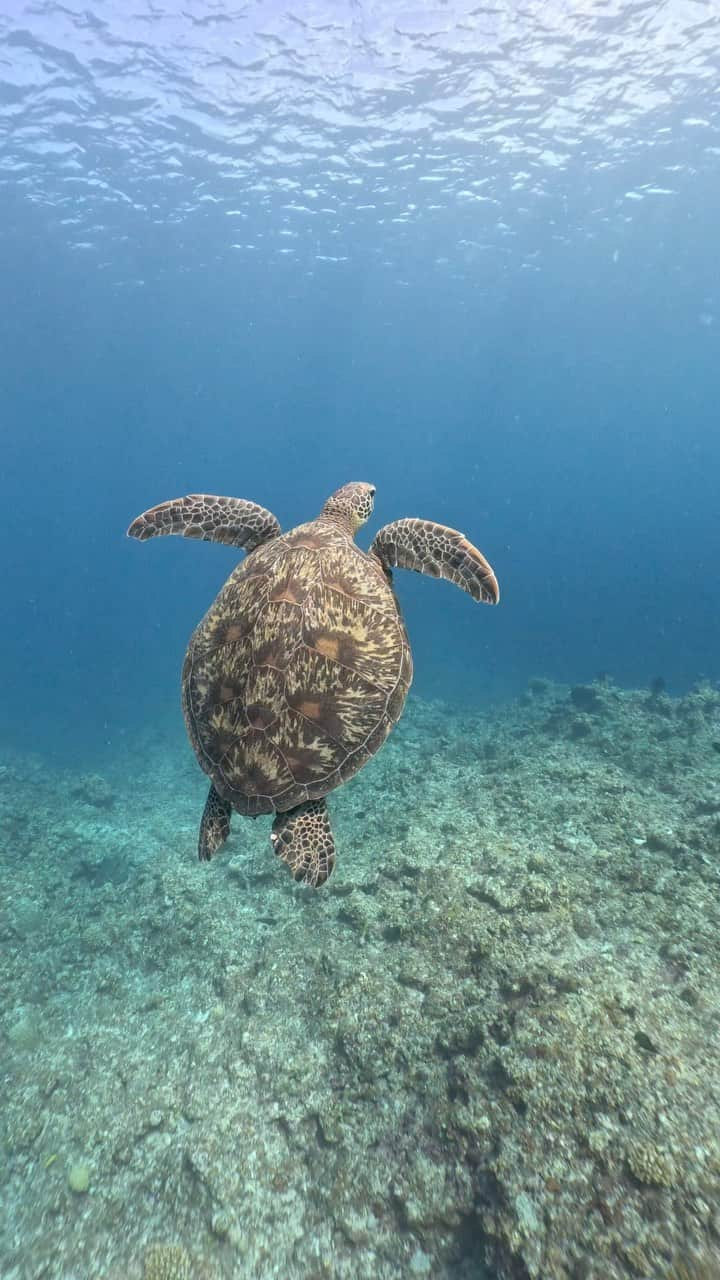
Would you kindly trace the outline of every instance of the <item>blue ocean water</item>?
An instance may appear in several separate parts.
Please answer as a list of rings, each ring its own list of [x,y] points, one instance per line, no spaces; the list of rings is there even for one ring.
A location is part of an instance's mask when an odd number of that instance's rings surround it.
[[[229,550],[183,543],[135,547],[123,533],[138,510],[188,490],[239,494],[271,506],[285,528],[316,513],[328,492],[348,479],[369,478],[379,487],[374,527],[400,515],[423,515],[460,527],[496,567],[504,595],[499,611],[482,611],[450,587],[404,575],[398,585],[415,649],[417,691],[481,704],[515,693],[535,673],[572,681],[606,670],[621,684],[642,684],[659,674],[676,690],[719,672],[718,522],[718,268],[715,240],[720,145],[715,89],[720,36],[714,4],[500,5],[373,4],[135,6],[19,3],[0,12],[0,191],[3,601],[3,735],[22,747],[98,760],[140,725],[177,707],[178,672],[187,637],[237,557]]]
[[[0,0],[0,1277],[4,1280],[505,1280],[709,1280],[720,1275],[720,907],[720,594],[717,589],[720,366],[720,4],[708,0]],[[184,735],[179,678],[189,636],[240,557],[232,548],[169,537],[140,544],[125,535],[134,516],[165,499],[196,492],[249,498],[273,510],[285,530],[316,515],[332,490],[353,479],[376,485],[375,512],[359,543],[399,516],[421,516],[463,531],[491,562],[501,585],[500,607],[486,608],[449,584],[397,569],[394,578],[415,656],[415,681],[404,721],[366,770],[330,798],[339,864],[327,889],[297,885],[270,851],[270,822],[234,821],[221,857],[198,863],[198,827],[208,786]]]

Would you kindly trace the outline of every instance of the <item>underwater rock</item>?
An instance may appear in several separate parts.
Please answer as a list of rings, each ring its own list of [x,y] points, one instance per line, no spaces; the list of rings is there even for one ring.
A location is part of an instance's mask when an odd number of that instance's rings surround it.
[[[112,787],[102,776],[95,774],[88,774],[80,777],[71,787],[70,792],[73,797],[90,806],[102,810],[112,809],[115,803],[115,797]]]
[[[210,1225],[212,1233],[219,1239],[226,1239],[231,1233],[233,1226],[233,1220],[231,1215],[225,1208],[218,1208],[213,1212]]]
[[[573,707],[580,711],[596,715],[601,713],[605,710],[606,704],[602,692],[594,685],[576,685],[571,689],[570,698]]]
[[[17,1020],[11,1023],[7,1029],[7,1036],[10,1043],[16,1048],[27,1051],[31,1051],[37,1048],[41,1042],[41,1031],[39,1017],[36,1011],[23,1013]]]
[[[21,897],[14,905],[11,921],[13,930],[22,937],[26,938],[42,930],[46,922],[46,912],[41,904],[31,899]]]
[[[663,1187],[672,1187],[675,1183],[677,1175],[672,1161],[668,1155],[652,1143],[645,1141],[637,1141],[630,1146],[627,1157],[630,1170],[637,1181],[646,1186]]]
[[[574,740],[580,739],[590,736],[593,732],[594,726],[588,716],[584,714],[580,714],[573,717],[569,726],[569,737]]]
[[[543,677],[534,677],[529,680],[527,688],[531,696],[536,699],[543,698],[553,695],[555,691],[555,687],[552,681]]]
[[[84,1163],[76,1163],[69,1167],[67,1178],[67,1183],[70,1190],[77,1194],[83,1194],[87,1192],[89,1188],[90,1178],[90,1171],[88,1165]]]

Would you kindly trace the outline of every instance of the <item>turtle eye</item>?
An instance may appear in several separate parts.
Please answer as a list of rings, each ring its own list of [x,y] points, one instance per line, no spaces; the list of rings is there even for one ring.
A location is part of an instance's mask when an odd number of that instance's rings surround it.
[[[369,490],[369,494],[371,498],[375,498],[374,497],[376,493],[376,489],[374,486],[370,486]]]

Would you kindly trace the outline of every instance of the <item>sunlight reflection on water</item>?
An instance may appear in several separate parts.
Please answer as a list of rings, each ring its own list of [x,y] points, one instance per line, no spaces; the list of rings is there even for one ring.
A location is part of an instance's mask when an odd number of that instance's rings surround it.
[[[678,0],[655,4],[507,0],[489,7],[467,0],[444,4],[316,1],[254,5],[197,0],[190,12],[176,0],[161,8],[144,0],[88,4],[71,0],[67,3],[17,3],[0,21],[0,186],[46,208],[74,247],[104,251],[138,219],[163,225],[199,219],[197,249],[207,225],[224,253],[304,254],[315,262],[345,260],[357,244],[381,235],[391,266],[419,225],[449,214],[454,228],[452,262],[499,247],[518,233],[529,209],[543,201],[543,216],[568,223],[565,194],[583,190],[583,224],[628,217],[639,201],[671,199],[686,174],[716,166],[720,145],[715,89],[720,59],[720,9],[716,4]]]

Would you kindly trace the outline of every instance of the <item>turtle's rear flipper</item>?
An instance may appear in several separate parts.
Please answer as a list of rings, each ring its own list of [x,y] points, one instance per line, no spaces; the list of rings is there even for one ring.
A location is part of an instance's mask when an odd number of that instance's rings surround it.
[[[287,863],[295,880],[314,887],[324,884],[332,872],[336,861],[335,847],[326,804],[324,799],[304,803],[284,813],[278,814],[273,824],[271,842],[275,853]]]
[[[370,549],[388,569],[396,566],[413,570],[433,577],[449,579],[477,600],[494,604],[499,602],[499,590],[497,580],[491,566],[479,550],[459,531],[430,521],[413,518],[404,518],[388,524],[379,530]]]
[[[190,538],[226,544],[250,551],[279,534],[280,526],[275,516],[266,509],[249,500],[213,495],[194,494],[166,501],[144,512],[134,520],[127,531],[128,535],[141,541],[158,536],[177,534]]]
[[[231,807],[211,785],[204,809],[199,831],[198,853],[199,859],[203,861],[209,861],[216,852],[220,849],[227,839],[230,831]]]

